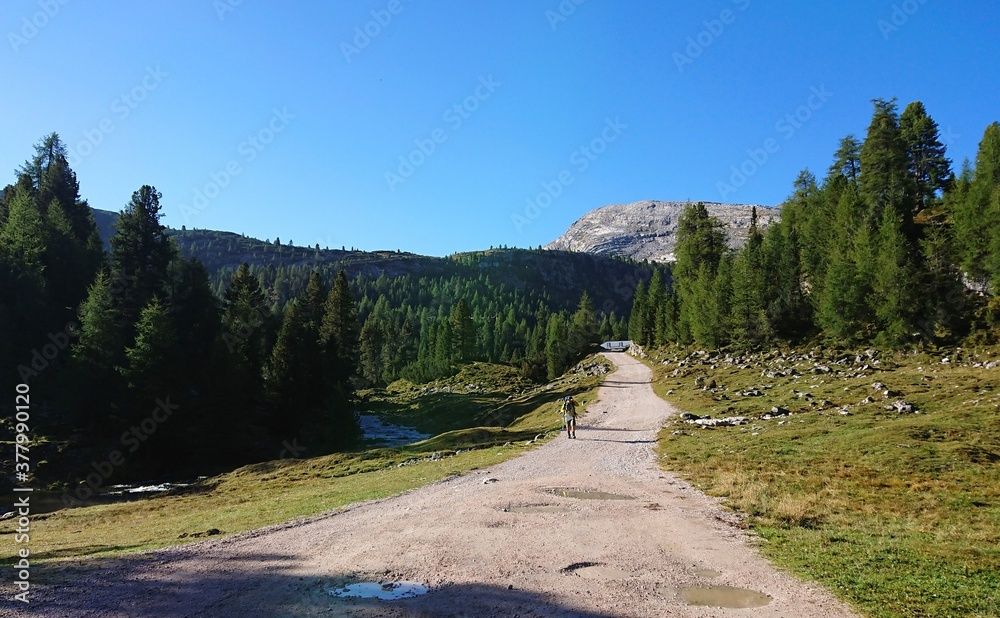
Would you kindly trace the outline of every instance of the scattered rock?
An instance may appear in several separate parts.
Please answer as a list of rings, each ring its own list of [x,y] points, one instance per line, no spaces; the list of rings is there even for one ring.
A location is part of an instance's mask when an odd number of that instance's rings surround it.
[[[895,409],[896,412],[901,413],[914,413],[914,407],[911,403],[901,400],[896,400],[889,409]]]
[[[746,417],[739,416],[741,417],[728,417],[720,419],[701,418],[687,422],[704,427],[715,427],[736,426],[746,424],[750,420]]]

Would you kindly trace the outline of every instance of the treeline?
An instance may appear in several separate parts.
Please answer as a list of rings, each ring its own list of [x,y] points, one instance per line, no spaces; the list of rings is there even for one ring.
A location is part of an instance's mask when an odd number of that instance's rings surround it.
[[[985,130],[974,165],[967,160],[955,177],[937,126],[920,102],[910,103],[900,115],[894,101],[875,100],[873,117],[863,142],[850,135],[841,141],[833,163],[820,183],[807,169],[795,180],[793,192],[782,207],[781,222],[760,231],[754,218],[747,241],[739,251],[728,250],[720,223],[709,216],[703,204],[688,208],[679,223],[675,262],[669,277],[660,273],[636,291],[629,327],[629,337],[643,345],[679,344],[718,347],[734,345],[746,348],[816,339],[853,345],[868,344],[892,348],[906,345],[955,343],[972,335],[978,340],[995,340],[1000,316],[1000,124],[994,123]]]
[[[235,274],[222,299],[213,294],[205,268],[196,260],[182,260],[161,222],[160,193],[147,184],[136,191],[116,221],[116,232],[106,253],[58,137],[53,133],[36,146],[36,155],[19,170],[16,184],[4,188],[0,218],[0,334],[4,383],[15,379],[32,385],[36,436],[45,436],[49,475],[63,480],[91,474],[87,460],[102,461],[110,451],[122,455],[111,469],[117,479],[201,471],[228,464],[279,457],[284,444],[306,444],[319,451],[353,443],[358,431],[349,402],[358,349],[356,307],[343,277],[328,291],[312,280],[304,296],[277,315],[257,281],[243,268]]]
[[[117,218],[107,252],[57,134],[44,138],[0,198],[0,366],[4,383],[23,382],[31,385],[34,448],[40,464],[36,471],[44,481],[83,481],[74,495],[81,498],[107,484],[142,478],[198,474],[251,462],[293,456],[311,456],[354,445],[359,435],[354,409],[356,389],[404,378],[420,382],[456,373],[462,364],[480,360],[512,364],[537,380],[558,376],[603,338],[623,338],[627,322],[612,311],[597,311],[585,290],[573,310],[551,300],[547,285],[528,286],[492,279],[473,257],[460,257],[449,275],[446,261],[433,266],[431,276],[354,276],[330,272],[331,264],[248,265],[227,271],[225,285],[220,287],[199,260],[182,257],[170,233],[161,223],[160,193],[149,184],[139,188]],[[566,285],[557,291],[562,299],[573,293]]]
[[[381,386],[401,378],[420,383],[455,374],[463,363],[481,361],[513,365],[533,380],[543,380],[560,375],[596,342],[625,337],[628,318],[596,309],[589,293],[585,289],[573,309],[562,309],[566,302],[553,297],[549,286],[530,287],[500,281],[476,268],[460,274],[387,276],[384,272],[376,277],[355,276],[348,285],[353,298],[358,298],[357,313],[360,330],[356,383],[360,386]],[[314,279],[325,280],[329,272],[328,265],[313,267],[306,286],[297,283],[303,272],[300,265],[278,266],[272,264],[242,267],[266,294],[270,307],[278,313],[291,302],[281,297],[299,287],[308,289]],[[560,298],[566,296],[567,290],[559,289]],[[575,323],[578,329],[570,333],[570,326]]]

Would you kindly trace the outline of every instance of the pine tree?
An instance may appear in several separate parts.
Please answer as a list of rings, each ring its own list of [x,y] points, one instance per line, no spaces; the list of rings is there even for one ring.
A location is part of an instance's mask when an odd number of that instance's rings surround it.
[[[975,167],[970,176],[968,167],[955,188],[962,196],[954,201],[954,228],[962,268],[968,277],[982,286],[991,279],[992,273],[989,264],[994,235],[1000,228],[1000,217],[990,206],[992,194],[1000,183],[1000,123],[995,122],[987,128],[979,145]]]
[[[35,290],[34,294],[42,294],[46,285],[43,259],[46,249],[45,243],[46,233],[42,216],[28,191],[18,188],[8,204],[7,218],[0,230],[0,252],[13,279],[20,281],[26,286]]]
[[[644,333],[644,317],[646,313],[647,295],[646,285],[644,281],[640,280],[636,288],[633,298],[633,302],[628,324],[628,338],[639,346],[643,346],[647,345]]]
[[[305,326],[310,332],[314,332],[318,342],[320,329],[324,316],[325,304],[329,293],[318,271],[314,271],[310,273],[306,287],[299,299],[301,317]]]
[[[359,352],[359,340],[357,306],[351,295],[349,285],[344,271],[340,270],[326,301],[323,321],[320,331],[320,343],[324,351],[328,372],[327,379],[332,383],[348,386],[350,377],[355,373]]]
[[[712,348],[722,347],[726,339],[725,323],[729,314],[730,273],[730,260],[724,257],[719,263],[717,272],[713,272],[708,263],[703,263],[691,288],[689,300],[682,300],[682,312],[686,306],[697,307],[697,310],[690,309],[690,329],[694,342]]]
[[[646,299],[640,315],[641,321],[641,332],[643,345],[657,345],[661,343],[657,337],[656,318],[657,314],[662,312],[666,292],[661,271],[654,268],[646,295]]]
[[[166,303],[172,330],[175,334],[173,345],[178,366],[177,374],[182,377],[186,392],[184,396],[186,408],[200,406],[205,402],[200,396],[215,385],[211,383],[216,343],[221,329],[219,304],[210,287],[208,273],[198,259],[184,260],[178,259],[171,263],[171,279]],[[198,393],[200,399],[197,403],[194,396],[188,397],[192,392]]]
[[[461,298],[453,307],[450,318],[454,349],[454,357],[458,363],[469,363],[476,358],[476,328],[466,298]]]
[[[593,305],[588,293],[585,289],[580,298],[577,310],[573,315],[569,327],[568,337],[570,358],[574,359],[584,355],[598,342],[599,333],[596,315]]]
[[[801,252],[800,260],[803,279],[812,296],[821,293],[825,276],[831,232],[831,213],[828,206],[827,191],[821,191],[817,185],[815,176],[807,170],[802,170],[793,185],[793,192],[782,207],[782,225],[794,230],[801,241],[799,245]],[[828,177],[825,188],[833,184]]]
[[[703,316],[698,315],[700,308],[696,297],[699,287],[704,293],[704,287],[714,280],[716,270],[726,250],[725,235],[718,220],[710,216],[704,204],[700,202],[696,205],[687,207],[680,217],[675,248],[676,262],[673,269],[673,276],[681,307],[680,320],[680,329],[686,340],[688,333],[698,340],[695,323],[703,321]]]
[[[116,223],[116,234],[110,239],[112,276],[122,283],[122,291],[119,298],[120,311],[126,324],[133,324],[138,320],[141,310],[155,296],[165,295],[168,278],[168,267],[175,254],[175,250],[160,220],[160,194],[153,186],[145,185],[132,194],[132,199],[119,216]]]
[[[928,207],[936,200],[939,193],[945,191],[952,181],[951,163],[945,156],[946,147],[940,142],[938,125],[927,113],[925,107],[919,100],[909,104],[901,115],[899,121],[901,135],[905,145],[908,157],[908,168],[915,185],[916,209],[921,210]]]
[[[167,309],[155,296],[143,309],[135,329],[135,344],[125,350],[126,364],[119,369],[127,381],[137,403],[153,402],[157,397],[166,397],[176,390],[175,370],[177,366],[176,361],[175,333]]]
[[[747,242],[734,260],[732,276],[732,304],[730,319],[733,340],[742,346],[756,347],[770,338],[769,326],[766,318],[765,281],[762,250],[763,238],[758,228],[756,208],[753,208]]]
[[[265,380],[272,412],[270,421],[271,431],[277,431],[284,425],[288,432],[295,434],[303,427],[307,411],[303,409],[302,396],[306,389],[307,374],[302,371],[304,358],[300,352],[308,336],[297,303],[290,303],[285,311],[281,326],[266,369]]]
[[[548,379],[553,380],[566,372],[569,355],[568,340],[568,328],[564,315],[556,313],[550,317],[546,328],[545,350],[547,373]]]
[[[844,341],[856,341],[860,335],[857,317],[862,311],[859,301],[860,294],[858,290],[855,265],[846,247],[835,247],[830,259],[830,263],[826,271],[824,286],[825,292],[816,309],[816,321],[828,337]]]
[[[252,276],[247,263],[243,263],[232,277],[224,296],[222,322],[222,340],[240,372],[245,378],[248,384],[259,384],[268,347],[267,340],[267,328],[270,315],[267,301],[257,279]]]
[[[875,221],[881,220],[885,209],[891,209],[901,220],[906,237],[913,240],[917,237],[913,224],[915,187],[909,171],[909,159],[900,127],[895,100],[889,101],[874,99],[875,110],[861,151],[860,194],[867,204]]]
[[[908,244],[902,230],[902,223],[894,211],[887,209],[882,214],[879,230],[873,300],[875,304],[874,311],[879,326],[878,343],[895,347],[909,340],[915,327],[916,313],[921,305],[912,260],[908,250]]]

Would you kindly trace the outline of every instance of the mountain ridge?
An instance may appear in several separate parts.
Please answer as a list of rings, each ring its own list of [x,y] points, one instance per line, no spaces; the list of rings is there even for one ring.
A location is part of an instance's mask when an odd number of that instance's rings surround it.
[[[456,253],[446,257],[427,256],[401,251],[364,251],[342,248],[301,247],[275,241],[266,241],[232,232],[201,229],[178,229],[168,227],[167,232],[184,258],[197,258],[209,273],[211,287],[221,297],[233,273],[246,261],[265,289],[271,291],[280,304],[301,292],[311,272],[318,271],[329,285],[341,268],[351,280],[359,276],[370,279],[404,277],[487,277],[519,290],[544,289],[559,309],[574,309],[583,289],[587,291],[598,310],[622,316],[629,312],[635,287],[639,282],[649,280],[653,267],[615,256],[558,250],[502,248]],[[104,210],[92,209],[98,229],[106,248],[115,232],[114,223],[119,213]]]

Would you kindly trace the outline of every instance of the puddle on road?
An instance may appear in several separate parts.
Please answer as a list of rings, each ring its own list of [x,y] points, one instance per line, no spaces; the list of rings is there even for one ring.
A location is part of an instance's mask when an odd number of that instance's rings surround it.
[[[551,488],[546,491],[551,494],[570,498],[600,500],[634,500],[635,498],[631,496],[597,491],[586,491],[567,488]]]
[[[723,574],[721,572],[711,569],[699,569],[694,571],[694,575],[701,578],[716,578],[721,576]]]
[[[726,586],[713,586],[688,587],[679,591],[682,599],[687,605],[696,606],[739,609],[763,607],[771,603],[771,597],[763,593],[748,589]]]
[[[562,506],[552,505],[528,505],[524,506],[511,507],[503,509],[505,512],[516,513],[566,513],[574,511],[571,508]]]
[[[405,582],[390,582],[382,583],[368,582],[349,584],[340,588],[325,590],[329,595],[339,598],[355,598],[389,600],[396,600],[416,597],[428,592],[429,588],[421,583]]]

